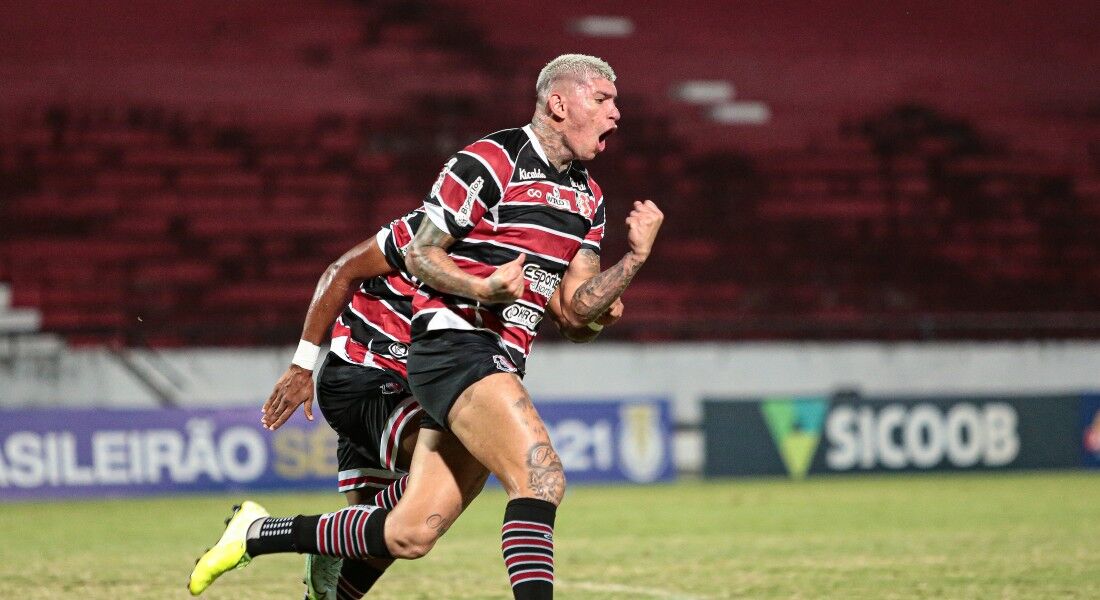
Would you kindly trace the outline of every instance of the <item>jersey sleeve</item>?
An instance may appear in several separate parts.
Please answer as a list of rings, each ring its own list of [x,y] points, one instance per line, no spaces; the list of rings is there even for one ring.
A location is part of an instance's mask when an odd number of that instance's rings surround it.
[[[500,200],[503,193],[503,187],[511,176],[511,165],[505,152],[497,145],[485,139],[472,144],[452,157],[444,166],[424,202],[425,212],[433,224],[456,239],[465,237]]]
[[[379,231],[376,237],[376,241],[390,266],[407,277],[409,276],[405,263],[405,256],[409,246],[424,217],[424,208],[417,209],[393,221]]]
[[[596,209],[592,220],[592,224],[584,238],[581,245],[582,249],[586,249],[591,250],[598,254],[601,252],[601,245],[604,234],[606,221],[605,203],[604,203],[602,194],[598,196]]]

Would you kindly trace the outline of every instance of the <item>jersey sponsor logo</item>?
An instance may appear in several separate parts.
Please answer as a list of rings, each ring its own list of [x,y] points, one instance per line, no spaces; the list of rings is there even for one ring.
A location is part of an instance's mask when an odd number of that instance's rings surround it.
[[[501,371],[511,373],[515,373],[519,371],[508,358],[502,355],[493,355],[493,361],[496,368]]]
[[[524,268],[524,277],[530,282],[529,288],[533,292],[549,299],[560,284],[562,276],[544,270],[535,264],[526,264]]]
[[[538,312],[531,308],[518,304],[512,304],[503,310],[502,315],[506,322],[518,325],[534,331],[544,316]]]
[[[576,200],[579,212],[588,220],[592,220],[595,213],[595,201],[593,197],[583,192],[576,192]]]
[[[407,357],[409,349],[406,344],[399,342],[394,342],[389,345],[388,350],[389,354],[395,358],[402,359]]]
[[[456,223],[460,226],[464,227],[470,225],[470,218],[475,200],[477,200],[481,189],[484,185],[484,179],[479,176],[469,185],[466,197],[455,217]]]
[[[533,198],[538,198],[542,199],[543,195],[542,191],[535,188],[528,188],[526,191],[527,196]]]
[[[561,197],[559,188],[555,186],[551,188],[551,191],[545,196],[548,204],[557,208],[568,210],[570,207],[568,201]]]
[[[458,158],[451,158],[444,166],[441,170],[431,189],[431,195],[438,198],[445,179],[446,175],[457,162]]]
[[[519,168],[519,175],[521,180],[544,179],[547,177],[545,175],[541,170],[537,168],[530,170]]]

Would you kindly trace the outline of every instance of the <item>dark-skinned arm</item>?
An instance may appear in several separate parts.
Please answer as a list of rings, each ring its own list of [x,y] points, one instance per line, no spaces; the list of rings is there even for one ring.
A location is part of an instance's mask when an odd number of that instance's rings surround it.
[[[319,279],[306,315],[301,340],[319,346],[327,337],[329,330],[360,284],[368,279],[393,272],[393,268],[386,259],[374,237],[357,245],[331,264]],[[312,407],[314,385],[311,369],[292,363],[276,383],[272,392],[262,408],[263,414],[261,421],[266,428],[276,430],[289,419],[300,405],[305,405],[304,412],[308,420],[313,420]]]

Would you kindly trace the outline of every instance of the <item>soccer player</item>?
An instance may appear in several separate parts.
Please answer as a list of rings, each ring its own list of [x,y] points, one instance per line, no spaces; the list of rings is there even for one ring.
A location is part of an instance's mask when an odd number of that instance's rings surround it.
[[[317,399],[327,421],[338,434],[339,490],[345,493],[349,505],[369,504],[392,509],[406,487],[408,465],[419,428],[420,408],[407,389],[405,361],[409,341],[413,282],[405,271],[404,254],[425,213],[420,208],[384,226],[375,237],[352,248],[326,270],[319,281],[306,316],[298,352],[263,406],[265,428],[278,429],[303,404],[306,417],[312,420],[313,371],[327,329],[332,328],[332,346],[317,374]],[[309,554],[306,560],[307,599],[360,598],[369,590],[393,560],[342,561],[338,558]],[[561,323],[559,307],[551,313],[563,334],[574,342],[590,342],[598,333],[590,328],[571,328]],[[463,497],[463,508],[478,494],[489,472],[480,466],[481,476],[470,475]],[[622,304],[616,304],[598,321],[608,326],[622,315]]]
[[[604,60],[582,55],[563,55],[550,62],[538,76],[536,112],[529,126],[497,132],[469,145],[447,162],[425,201],[426,217],[407,252],[406,265],[422,284],[415,298],[408,372],[412,390],[429,416],[417,438],[406,493],[395,508],[352,507],[328,514],[273,521],[255,503],[246,503],[230,523],[220,542],[200,560],[193,577],[203,589],[218,575],[263,553],[298,551],[352,558],[418,558],[428,552],[459,512],[470,463],[481,463],[500,479],[510,499],[505,513],[502,546],[514,596],[518,600],[553,598],[553,519],[565,490],[565,475],[547,432],[520,379],[538,326],[557,288],[563,318],[571,327],[590,327],[617,300],[648,257],[664,217],[653,202],[636,202],[626,221],[630,251],[616,265],[601,273],[599,253],[605,221],[602,192],[581,163],[603,151],[619,120],[614,73]],[[459,508],[440,513],[440,504]]]
[[[404,270],[404,248],[424,216],[420,209],[391,222],[373,238],[355,246],[329,267],[319,280],[307,313],[297,353],[264,405],[262,423],[271,430],[279,428],[303,403],[306,416],[311,420],[314,390],[313,369],[327,330],[331,329],[332,346],[317,374],[317,400],[328,423],[337,433],[338,489],[345,494],[349,505],[368,504],[393,508],[406,486],[408,462],[419,428],[420,408],[407,389],[405,359],[408,350],[411,295],[416,288]],[[306,600],[359,598],[369,591],[392,561],[373,559],[360,562],[306,554]],[[485,479],[473,478],[466,497],[473,498]]]

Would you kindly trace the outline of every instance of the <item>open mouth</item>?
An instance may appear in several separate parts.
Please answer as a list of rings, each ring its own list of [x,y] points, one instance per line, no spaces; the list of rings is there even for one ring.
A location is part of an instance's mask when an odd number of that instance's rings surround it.
[[[617,127],[612,127],[601,134],[598,138],[598,146],[600,151],[603,151],[606,147],[606,143],[607,139],[613,135],[617,129]]]

